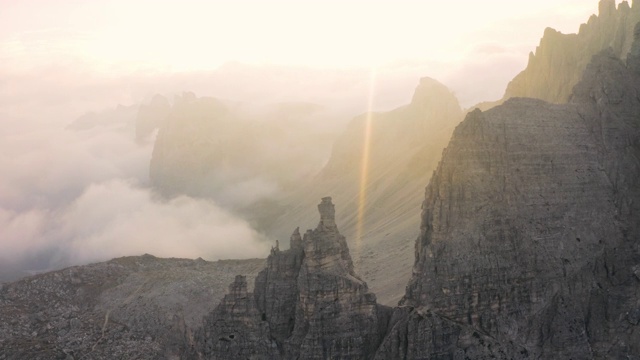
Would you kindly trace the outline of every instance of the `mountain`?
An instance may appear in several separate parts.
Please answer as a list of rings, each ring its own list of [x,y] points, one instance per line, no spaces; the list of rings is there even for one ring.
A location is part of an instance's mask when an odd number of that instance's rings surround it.
[[[633,33],[634,27],[640,20],[640,8],[636,2],[631,7],[627,1],[622,1],[616,9],[615,0],[601,0],[599,4],[599,14],[591,16],[587,23],[582,24],[577,34],[563,34],[551,28],[547,28],[535,52],[530,54],[527,67],[510,82],[505,93],[504,100],[513,97],[527,97],[540,99],[553,103],[564,103],[568,101],[574,86],[581,79],[582,75],[592,56],[610,47],[616,56],[624,60],[629,52],[634,38]]]
[[[406,294],[394,314],[395,321],[378,353],[378,358],[429,358],[444,354],[470,358],[526,359],[531,358],[632,358],[640,353],[640,261],[639,242],[640,186],[640,73],[631,71],[609,50],[595,56],[574,90],[571,104],[556,105],[533,99],[513,99],[487,112],[473,111],[457,128],[427,189],[423,207],[421,233],[416,244],[416,261]]]
[[[315,200],[330,193],[338,205],[338,212],[345,215],[338,221],[342,231],[350,242],[356,267],[374,290],[383,304],[393,305],[400,299],[409,276],[412,257],[412,242],[418,234],[419,219],[416,215],[420,207],[420,200],[415,198],[416,193],[422,192],[453,129],[462,119],[463,113],[454,95],[442,84],[431,78],[423,78],[416,89],[411,103],[388,112],[364,114],[354,119],[334,144],[330,159],[318,175],[306,182],[300,183],[297,189],[291,192],[280,201],[281,215],[271,223],[266,232],[275,238],[287,238],[287,229],[292,223],[311,228],[314,217],[313,211]],[[370,130],[368,164],[366,171],[366,180],[362,182],[363,151],[366,139],[367,117],[370,117]],[[361,189],[365,194],[364,214],[360,215]]]
[[[640,179],[640,72],[626,65],[610,49],[595,55],[573,92],[571,103],[559,105],[536,99],[514,98],[488,111],[473,110],[456,129],[425,192],[420,235],[416,241],[414,271],[403,298],[389,319],[387,308],[375,304],[375,298],[355,273],[344,238],[338,234],[330,197],[318,205],[322,218],[316,230],[307,232],[303,240],[295,231],[288,251],[273,250],[267,262],[269,266],[258,275],[254,293],[247,292],[246,278],[237,277],[224,301],[206,318],[204,327],[194,339],[188,358],[341,359],[432,359],[633,358],[640,353]],[[626,63],[635,64],[638,59],[632,52]],[[638,35],[633,49],[640,44]]]
[[[472,359],[599,358],[633,358],[640,354],[640,166],[640,73],[637,68],[640,27],[626,64],[609,49],[593,57],[567,104],[553,104],[536,99],[514,98],[488,111],[473,110],[456,128],[423,197],[420,234],[415,243],[413,272],[401,302],[393,309],[379,304],[353,263],[346,238],[339,233],[332,198],[324,198],[318,207],[320,222],[314,230],[293,233],[289,250],[280,250],[277,242],[267,260],[253,260],[210,263],[201,260],[159,259],[149,256],[127,258],[40,275],[2,286],[0,294],[0,358],[98,358],[125,357],[149,358],[364,359],[468,358]],[[228,294],[222,298],[221,282],[231,283]],[[254,291],[248,292],[251,276],[256,276]],[[245,273],[232,282],[232,272]]]
[[[277,247],[273,249],[267,260],[267,267],[256,277],[254,293],[247,293],[246,277],[238,276],[229,289],[229,293],[215,310],[205,318],[203,328],[196,333],[192,347],[184,358],[223,359],[240,358],[263,359],[332,359],[347,358],[358,359],[371,358],[381,340],[389,319],[390,309],[377,304],[375,295],[369,292],[367,285],[355,272],[345,237],[339,233],[335,220],[335,209],[330,197],[325,197],[318,206],[320,221],[314,230],[308,230],[302,238],[297,228],[292,235],[289,250],[282,251]]]

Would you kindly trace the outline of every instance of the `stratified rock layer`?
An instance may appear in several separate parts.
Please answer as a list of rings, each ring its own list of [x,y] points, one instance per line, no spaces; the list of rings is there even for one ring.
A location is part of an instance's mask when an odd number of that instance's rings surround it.
[[[635,314],[640,313],[640,279],[633,273],[640,263],[638,220],[640,208],[640,78],[610,51],[595,56],[573,93],[572,104],[554,105],[538,100],[517,98],[486,112],[474,111],[457,128],[427,189],[423,206],[421,235],[416,244],[416,263],[401,307],[395,310],[390,329],[376,356],[381,359],[464,358],[526,359],[531,358],[568,359],[623,358],[640,355],[640,328]]]
[[[355,274],[345,239],[338,231],[334,216],[335,210],[330,198],[326,197],[318,207],[322,218],[316,229],[307,231],[301,239],[298,229],[292,234],[290,250],[280,251],[276,245],[267,261],[267,267],[257,276],[254,294],[246,294],[246,283],[243,278],[238,278],[221,304],[206,319],[202,330],[196,334],[194,344],[187,356],[211,359],[243,359],[248,358],[263,359],[365,359],[373,356],[384,334],[388,321],[389,309],[377,304],[375,295],[369,292],[366,283]]]

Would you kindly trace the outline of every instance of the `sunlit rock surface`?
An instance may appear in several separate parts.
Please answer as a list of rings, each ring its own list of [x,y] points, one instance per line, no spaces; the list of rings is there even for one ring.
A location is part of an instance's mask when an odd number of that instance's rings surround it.
[[[599,14],[591,17],[587,23],[582,25],[577,34],[563,34],[551,28],[547,28],[541,41],[535,52],[530,54],[527,68],[514,78],[507,87],[504,98],[519,97],[528,97],[541,99],[553,103],[563,103],[568,101],[573,87],[580,79],[592,56],[605,49],[611,48],[616,56],[624,60],[629,52],[634,38],[634,27],[640,19],[640,8],[636,2],[631,7],[627,1],[621,2],[616,9],[615,0],[601,0],[599,4]]]

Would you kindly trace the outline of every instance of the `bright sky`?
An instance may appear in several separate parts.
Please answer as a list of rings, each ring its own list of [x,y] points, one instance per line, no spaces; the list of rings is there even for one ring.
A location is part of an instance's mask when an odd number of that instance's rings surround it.
[[[231,1],[197,0],[170,1],[154,0],[0,0],[0,62],[5,70],[24,71],[47,65],[87,66],[92,71],[110,73],[142,70],[167,71],[193,71],[214,69],[227,61],[320,67],[365,67],[403,61],[426,61],[461,62],[472,50],[480,48],[490,51],[516,51],[524,57],[537,45],[545,27],[550,26],[564,32],[577,32],[579,24],[597,11],[597,0],[548,0],[526,1],[503,0],[419,1],[398,0],[392,1],[286,1],[240,0]]]

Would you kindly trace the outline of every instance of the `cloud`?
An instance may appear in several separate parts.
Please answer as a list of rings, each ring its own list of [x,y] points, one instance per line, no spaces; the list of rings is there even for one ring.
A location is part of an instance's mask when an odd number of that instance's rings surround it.
[[[148,167],[152,144],[136,144],[131,127],[123,126],[134,118],[122,120],[114,109],[114,122],[101,124],[87,130],[76,131],[35,120],[6,120],[0,134],[0,168],[4,169],[0,181],[0,282],[23,274],[27,270],[39,271],[66,266],[106,260],[115,257],[148,253],[158,256],[215,259],[260,257],[266,255],[270,244],[246,223],[211,201],[183,197],[167,200],[155,195],[148,187]]]

